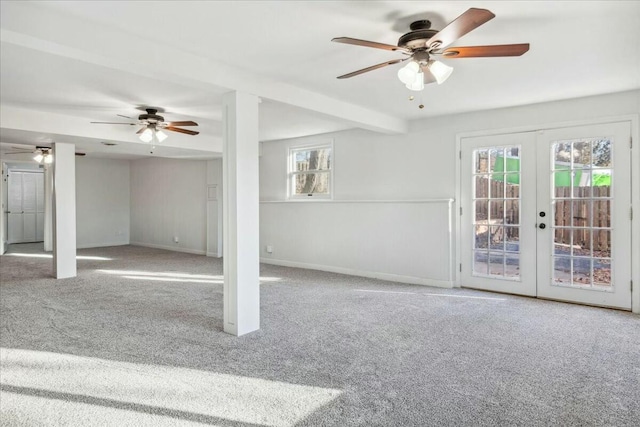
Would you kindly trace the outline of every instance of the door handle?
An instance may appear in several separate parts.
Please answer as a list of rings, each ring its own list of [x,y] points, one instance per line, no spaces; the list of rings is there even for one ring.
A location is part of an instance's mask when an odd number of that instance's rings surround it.
[[[547,226],[543,223],[541,223],[540,225],[539,223],[539,228],[541,229],[545,229],[546,227]]]

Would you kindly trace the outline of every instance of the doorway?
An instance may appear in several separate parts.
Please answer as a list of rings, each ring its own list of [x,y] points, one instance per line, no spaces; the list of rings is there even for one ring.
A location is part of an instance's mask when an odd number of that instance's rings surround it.
[[[44,220],[45,216],[44,189],[44,173],[40,170],[29,170],[9,169],[7,180],[7,240],[9,244],[40,242],[44,240]]]
[[[461,205],[460,276],[462,286],[466,287],[631,310],[631,187],[630,122],[620,122],[506,134],[461,138]]]

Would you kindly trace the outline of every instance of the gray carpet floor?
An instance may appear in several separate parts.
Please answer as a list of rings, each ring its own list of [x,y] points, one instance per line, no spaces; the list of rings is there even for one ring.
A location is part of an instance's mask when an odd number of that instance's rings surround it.
[[[86,425],[353,426],[435,426],[488,425],[640,426],[640,316],[618,311],[468,290],[429,288],[314,271],[262,265],[261,270],[261,330],[239,338],[222,333],[222,261],[193,255],[129,246],[80,250],[78,278],[51,280],[51,260],[32,245],[13,245],[10,254],[0,257],[0,353],[0,425]]]

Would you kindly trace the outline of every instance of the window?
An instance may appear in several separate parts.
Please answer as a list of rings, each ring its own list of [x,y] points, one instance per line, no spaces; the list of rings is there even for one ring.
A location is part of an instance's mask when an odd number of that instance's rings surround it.
[[[290,198],[300,199],[323,198],[331,198],[332,176],[332,144],[289,148],[288,193]]]

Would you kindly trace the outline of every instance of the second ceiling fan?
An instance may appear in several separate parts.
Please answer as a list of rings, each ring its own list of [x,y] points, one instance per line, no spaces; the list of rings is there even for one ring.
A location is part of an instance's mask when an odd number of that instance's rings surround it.
[[[396,46],[387,44],[346,37],[332,38],[333,42],[369,47],[404,53],[407,57],[392,60],[339,76],[338,80],[352,77],[387,66],[411,60],[409,64],[398,71],[398,78],[411,90],[422,90],[425,84],[436,82],[440,84],[448,78],[453,69],[445,64],[432,58],[432,56],[441,56],[446,58],[497,57],[520,56],[529,50],[529,43],[480,46],[448,47],[458,39],[496,16],[487,9],[470,8],[440,31],[431,29],[431,22],[427,20],[414,21],[410,26],[411,31],[401,36]]]
[[[96,124],[111,124],[137,126],[142,126],[136,133],[143,142],[151,142],[155,137],[160,143],[168,136],[162,132],[164,130],[176,132],[194,136],[200,132],[182,128],[179,126],[198,126],[198,123],[191,121],[181,121],[165,122],[164,117],[159,115],[157,108],[145,108],[146,114],[142,114],[138,116],[138,121],[134,123],[116,122],[90,122]],[[133,118],[119,114],[118,116],[130,119]]]

